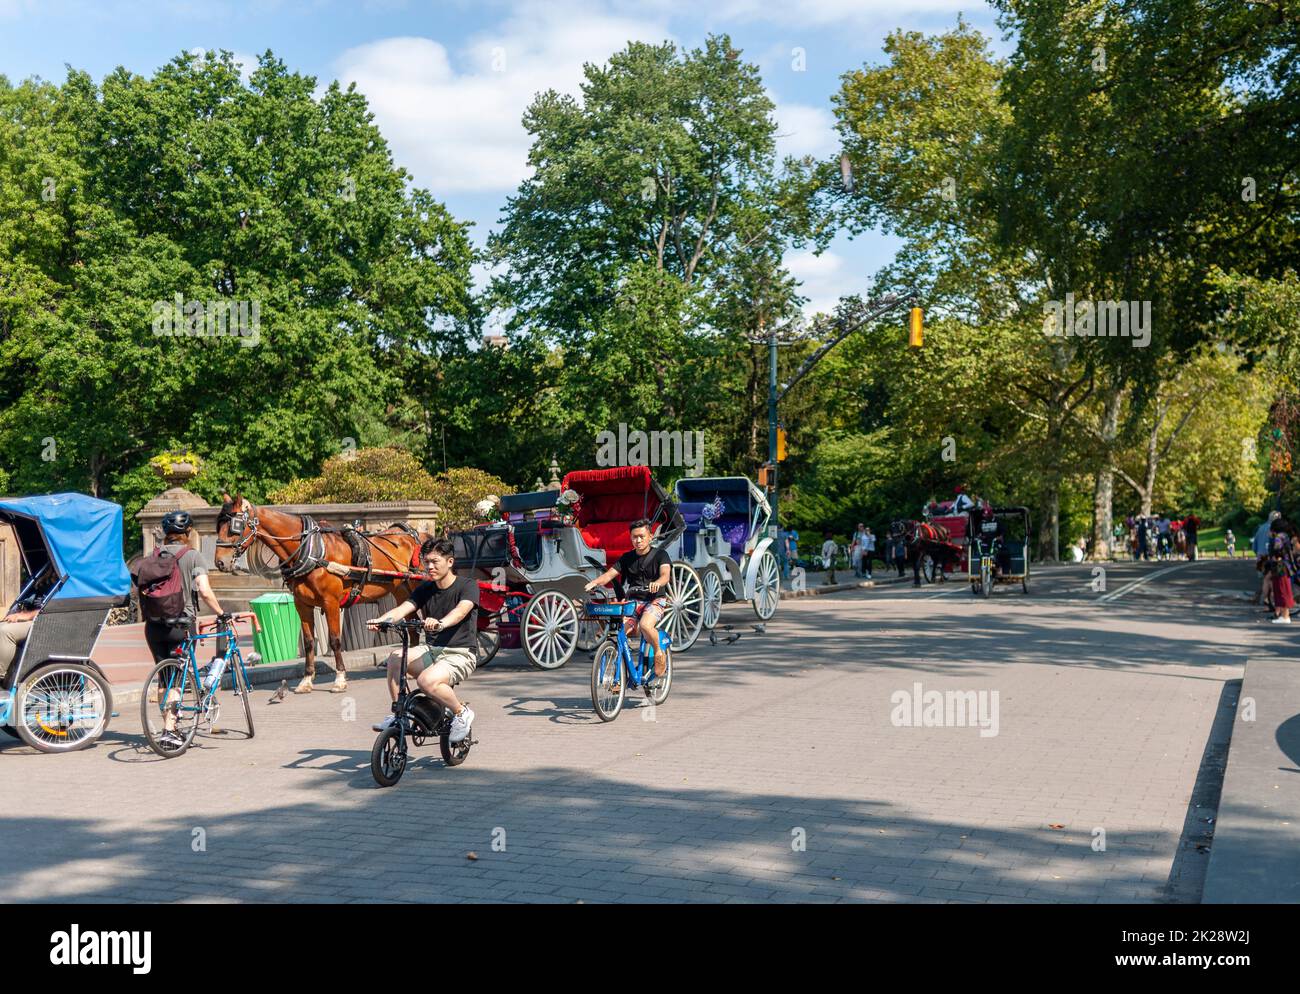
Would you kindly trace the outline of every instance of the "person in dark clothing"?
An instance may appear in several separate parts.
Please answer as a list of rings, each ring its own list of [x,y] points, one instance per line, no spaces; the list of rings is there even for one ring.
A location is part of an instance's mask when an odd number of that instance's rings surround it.
[[[650,593],[634,592],[633,597],[642,602],[637,606],[635,619],[629,617],[623,619],[628,633],[632,634],[635,620],[647,644],[647,651],[653,659],[655,677],[663,677],[667,669],[667,661],[658,650],[660,642],[658,626],[669,606],[668,598],[658,593],[669,585],[671,574],[671,561],[662,549],[651,549],[650,521],[643,518],[631,523],[629,528],[633,549],[619,557],[612,566],[585,586],[585,591],[589,592],[618,578],[629,586],[644,588]]]

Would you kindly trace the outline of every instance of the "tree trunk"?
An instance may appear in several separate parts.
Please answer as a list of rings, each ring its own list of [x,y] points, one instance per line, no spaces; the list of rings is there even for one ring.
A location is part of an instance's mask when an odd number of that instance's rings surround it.
[[[1141,493],[1141,516],[1148,517],[1152,514],[1153,493],[1159,459],[1157,442],[1160,423],[1161,418],[1157,417],[1153,423],[1149,437],[1147,446],[1146,469],[1143,489]]]
[[[1101,439],[1105,447],[1102,463],[1096,474],[1094,489],[1093,526],[1093,560],[1109,561],[1111,555],[1113,518],[1112,512],[1114,481],[1114,457],[1112,447],[1118,431],[1119,416],[1123,393],[1122,389],[1116,385],[1106,395],[1100,432]]]
[[[1038,559],[1043,562],[1057,562],[1059,558],[1059,482],[1053,481],[1048,486],[1042,499],[1038,546]]]

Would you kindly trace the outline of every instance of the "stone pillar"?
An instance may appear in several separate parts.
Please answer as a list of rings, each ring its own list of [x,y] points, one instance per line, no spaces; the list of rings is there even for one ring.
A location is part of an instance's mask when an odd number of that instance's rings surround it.
[[[193,520],[189,543],[202,554],[208,565],[212,566],[215,549],[215,525],[219,508],[208,505],[205,500],[180,486],[173,486],[147,503],[136,515],[142,529],[143,551],[145,555],[151,554],[162,538],[161,523],[164,516],[172,511],[183,510],[190,513]]]
[[[6,612],[9,606],[17,596],[21,588],[21,565],[22,559],[17,537],[11,526],[0,522],[0,613]]]

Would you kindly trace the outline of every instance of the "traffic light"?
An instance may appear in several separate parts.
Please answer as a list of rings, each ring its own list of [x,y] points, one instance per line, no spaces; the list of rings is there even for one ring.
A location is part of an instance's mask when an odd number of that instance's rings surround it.
[[[784,461],[787,455],[786,444],[786,434],[784,429],[778,427],[776,441],[776,457],[777,461]]]
[[[773,480],[772,463],[764,463],[759,467],[758,476],[758,480],[760,487],[767,488],[772,485]]]
[[[923,344],[923,312],[921,307],[912,307],[910,311],[909,339],[907,344],[912,348],[920,348]]]

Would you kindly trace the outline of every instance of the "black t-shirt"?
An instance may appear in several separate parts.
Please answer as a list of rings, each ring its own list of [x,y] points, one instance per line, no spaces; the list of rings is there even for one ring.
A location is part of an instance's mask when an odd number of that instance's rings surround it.
[[[625,584],[644,587],[659,579],[662,566],[670,565],[670,559],[664,550],[661,548],[652,550],[642,557],[633,549],[619,557],[613,567],[623,577]],[[641,600],[650,600],[658,594],[639,593],[633,596]]]
[[[410,600],[422,611],[425,618],[444,618],[463,600],[471,601],[475,606],[459,623],[444,628],[433,634],[426,633],[426,641],[429,645],[462,648],[474,650],[476,646],[476,619],[479,602],[479,589],[477,581],[467,577],[457,576],[447,588],[441,588],[432,580],[422,582],[413,591]]]

